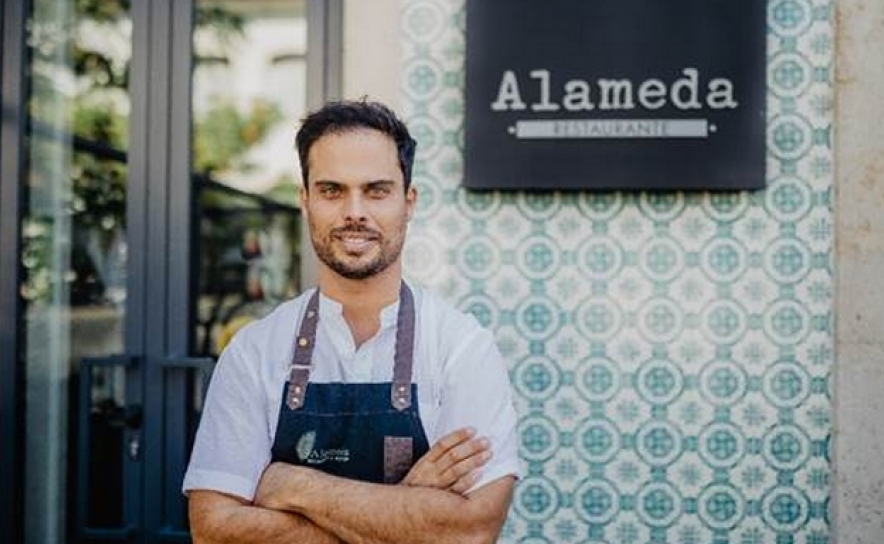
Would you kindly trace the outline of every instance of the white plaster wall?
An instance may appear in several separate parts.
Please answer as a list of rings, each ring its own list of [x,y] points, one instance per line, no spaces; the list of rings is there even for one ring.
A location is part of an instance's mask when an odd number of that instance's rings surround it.
[[[838,12],[836,73],[837,79],[836,151],[837,178],[836,191],[837,327],[836,331],[835,464],[833,488],[834,510],[833,540],[839,544],[876,544],[884,542],[884,2],[877,0],[842,0],[837,3]]]
[[[400,102],[400,88],[401,54],[399,26],[399,0],[345,0],[344,7],[343,73],[343,98],[356,99],[366,95],[369,99],[382,102],[397,110]]]

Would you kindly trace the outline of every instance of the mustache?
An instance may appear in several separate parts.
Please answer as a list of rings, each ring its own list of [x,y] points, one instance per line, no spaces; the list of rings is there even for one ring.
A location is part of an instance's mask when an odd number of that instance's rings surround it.
[[[364,225],[351,225],[347,226],[334,228],[329,232],[333,236],[343,236],[349,234],[368,234],[379,237],[380,233],[376,230]]]

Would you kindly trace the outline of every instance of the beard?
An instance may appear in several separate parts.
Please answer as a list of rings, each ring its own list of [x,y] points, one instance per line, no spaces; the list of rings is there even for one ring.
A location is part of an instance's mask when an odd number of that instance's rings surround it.
[[[362,280],[375,276],[389,268],[392,264],[398,261],[402,251],[407,220],[403,220],[393,238],[386,238],[378,231],[363,225],[352,225],[330,229],[322,234],[318,233],[312,221],[310,223],[311,240],[318,259],[340,276],[354,280]],[[372,240],[372,247],[362,252],[352,252],[341,246],[341,239],[349,235],[358,235]]]

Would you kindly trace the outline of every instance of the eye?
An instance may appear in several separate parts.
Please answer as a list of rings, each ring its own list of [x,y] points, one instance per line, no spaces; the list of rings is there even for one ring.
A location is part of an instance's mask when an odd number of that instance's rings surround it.
[[[372,198],[385,198],[390,194],[391,190],[390,186],[387,184],[369,185],[367,192],[368,196]]]
[[[320,184],[318,188],[320,195],[326,198],[335,198],[341,195],[342,191],[340,186],[335,184],[327,184]]]

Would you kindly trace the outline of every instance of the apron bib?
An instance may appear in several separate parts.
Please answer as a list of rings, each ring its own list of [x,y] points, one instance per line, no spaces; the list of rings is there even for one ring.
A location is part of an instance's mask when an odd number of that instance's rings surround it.
[[[412,291],[402,283],[397,321],[393,381],[384,383],[311,383],[309,379],[319,313],[319,289],[310,298],[296,341],[290,376],[284,386],[276,434],[271,453],[272,460],[309,467],[342,477],[377,483],[398,483],[413,465],[430,448],[418,412],[418,386],[412,382],[415,314]]]

